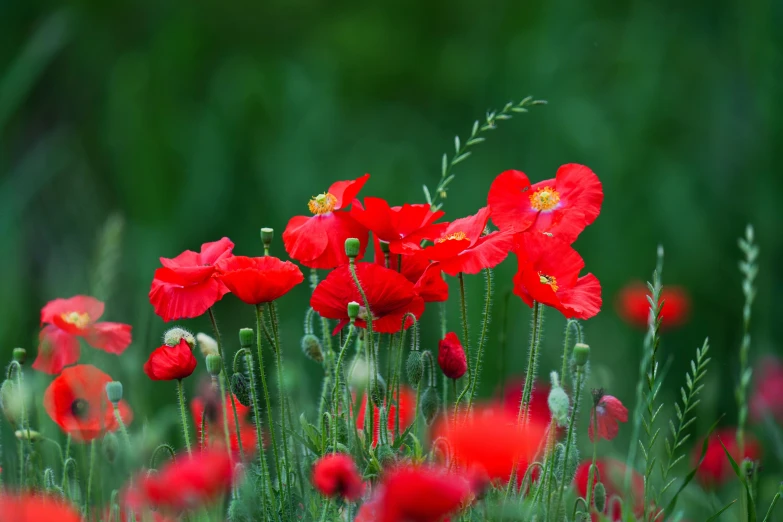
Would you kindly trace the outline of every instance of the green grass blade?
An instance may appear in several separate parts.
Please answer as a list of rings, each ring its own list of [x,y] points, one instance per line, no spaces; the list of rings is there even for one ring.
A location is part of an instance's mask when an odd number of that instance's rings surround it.
[[[707,522],[711,522],[718,519],[718,517],[731,507],[737,502],[737,499],[735,499],[721,509],[705,521]]]
[[[751,490],[746,477],[745,477],[737,463],[730,454],[721,440],[718,439],[735,473],[744,487],[746,492],[748,509],[748,522],[756,522],[757,518],[755,506],[753,499]]]

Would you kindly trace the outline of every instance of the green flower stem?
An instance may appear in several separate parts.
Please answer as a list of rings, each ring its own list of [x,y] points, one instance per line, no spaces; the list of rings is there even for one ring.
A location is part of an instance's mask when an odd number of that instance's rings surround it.
[[[91,441],[90,446],[89,465],[88,476],[87,489],[85,503],[85,513],[87,513],[90,505],[91,496],[92,488],[92,481],[95,464],[96,441],[95,439]]]
[[[180,412],[183,434],[188,454],[192,456],[192,451],[187,420],[185,404],[184,389],[182,379],[178,379],[177,384],[178,400],[180,408]]]
[[[533,319],[532,324],[528,363],[525,375],[525,379],[518,417],[518,423],[523,422],[526,424],[528,419],[528,413],[538,360],[538,356],[543,318],[543,307],[539,302],[533,301],[532,312]]]
[[[270,437],[272,445],[276,470],[281,489],[283,486],[283,479],[281,465],[275,432],[271,406],[271,402],[265,375],[261,335],[263,320],[263,305],[260,304],[256,306],[256,315],[257,329],[256,336],[259,361],[258,363],[266,409]],[[260,451],[263,452],[262,441],[259,427],[259,443]],[[252,385],[253,389],[255,389],[255,385]]]
[[[115,419],[116,419],[125,443],[127,447],[128,455],[132,454],[131,440],[128,433],[127,428],[122,418],[121,413],[118,406],[115,404],[113,407]],[[70,443],[70,437],[69,440]]]
[[[365,420],[368,428],[365,434],[366,444],[367,450],[370,450],[374,436],[374,416],[373,412],[374,405],[371,398],[372,391],[375,389],[376,371],[374,360],[375,349],[374,348],[373,321],[372,312],[369,301],[358,277],[354,258],[350,258],[349,267],[353,280],[361,296],[366,311],[367,317],[366,321],[367,325],[365,339],[365,346],[367,355],[368,367],[368,379],[367,400]]]
[[[464,282],[464,276],[462,272],[458,274],[460,293],[460,302],[461,318],[463,333],[463,341],[466,358],[468,362],[467,368],[468,376],[468,381],[471,382],[473,370],[470,365],[471,354],[470,349],[469,326],[467,315],[466,294]]]
[[[597,455],[597,447],[599,438],[598,427],[597,410],[594,406],[592,413],[593,433],[593,451],[592,460],[588,475],[587,497],[586,495],[588,507],[588,512],[592,512],[594,501],[592,498],[595,478]]]
[[[278,391],[280,407],[281,433],[283,448],[283,462],[285,470],[285,482],[291,507],[291,512],[294,513],[292,492],[289,478],[291,473],[288,445],[288,438],[285,432],[285,392],[283,384],[283,371],[282,352],[280,344],[279,324],[276,311],[276,304],[273,302],[268,304],[274,341],[274,347],[276,354],[277,369]]]
[[[488,268],[485,270],[486,278],[485,298],[482,329],[475,360],[475,368],[470,388],[470,393],[468,399],[468,412],[470,412],[476,393],[476,388],[481,371],[482,361],[482,357],[486,341],[490,319],[492,296],[492,270]]]
[[[563,458],[564,470],[564,480],[558,489],[557,501],[554,508],[557,511],[561,505],[564,491],[567,485],[565,482],[565,470],[568,466],[570,450],[573,445],[573,440],[576,427],[576,421],[580,403],[584,377],[584,369],[577,366],[575,384],[576,388],[574,392],[574,403],[567,432]]]
[[[324,345],[325,351],[331,355],[332,353],[331,331],[328,319],[321,317],[322,333],[322,341]],[[310,274],[310,279],[311,291],[314,291],[317,286],[319,281],[317,271],[316,269],[311,269]]]
[[[353,338],[356,329],[354,324],[350,324],[349,330],[339,354],[335,368],[335,384],[332,390],[332,398],[333,414],[336,419],[338,414],[338,403],[337,396],[340,385],[340,381],[342,373],[342,363],[344,355]],[[336,423],[335,425],[335,434],[336,432]]]
[[[222,378],[225,374],[221,374],[217,379],[221,399],[221,408],[223,416],[223,427],[225,442],[229,456],[232,452],[228,414],[228,410],[225,399],[227,397],[226,388],[226,380]],[[240,460],[243,461],[244,457],[243,449],[241,443],[241,434],[237,429],[237,439],[240,456]],[[233,406],[233,394],[229,392],[228,397]]]

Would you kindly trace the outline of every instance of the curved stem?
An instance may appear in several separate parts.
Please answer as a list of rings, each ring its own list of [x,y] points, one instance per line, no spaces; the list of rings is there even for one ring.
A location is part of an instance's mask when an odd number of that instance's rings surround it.
[[[192,456],[192,451],[187,420],[185,404],[184,389],[182,379],[178,379],[177,384],[178,400],[180,408],[180,415],[182,426],[183,434],[188,454]]]
[[[114,405],[114,415],[119,427],[123,437],[123,439],[127,447],[127,450],[131,455],[132,451],[131,441],[128,433],[127,428],[123,420],[119,409],[117,405]]]

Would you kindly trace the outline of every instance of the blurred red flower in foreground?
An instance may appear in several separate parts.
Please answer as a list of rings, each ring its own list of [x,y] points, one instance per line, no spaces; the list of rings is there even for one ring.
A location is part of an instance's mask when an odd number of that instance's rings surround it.
[[[310,268],[330,269],[349,262],[343,246],[347,238],[357,238],[360,242],[359,260],[363,257],[368,237],[367,229],[353,218],[348,211],[344,210],[356,196],[369,178],[369,173],[355,180],[339,181],[332,184],[326,192],[312,198],[307,205],[313,216],[296,216],[290,219],[282,235],[286,251],[290,257]]]
[[[783,423],[783,365],[779,359],[767,356],[760,360],[754,373],[755,381],[755,387],[750,402],[750,414],[754,422],[763,422],[765,417],[769,416],[778,423]]]
[[[373,331],[383,333],[394,333],[400,331],[402,320],[406,313],[411,313],[418,319],[424,311],[424,301],[416,294],[413,284],[397,272],[372,263],[360,262],[355,264],[358,277],[369,303],[370,310],[365,310],[364,301],[355,284],[348,265],[341,266],[329,273],[327,277],[319,283],[312,295],[310,303],[315,312],[326,318],[340,321],[333,332],[334,336],[348,323],[347,304],[353,300],[361,305],[361,311],[355,325],[366,329],[367,314],[372,313]],[[412,324],[412,320],[408,317],[406,328]]]
[[[101,436],[107,431],[115,431],[118,427],[112,405],[108,403],[105,387],[107,383],[112,382],[111,377],[92,365],[77,365],[65,369],[46,389],[43,400],[44,408],[52,420],[66,433],[72,436],[75,441],[91,441]],[[123,421],[127,426],[132,420],[132,412],[124,400],[119,402],[119,409]]]
[[[529,232],[515,236],[514,251],[518,259],[518,270],[514,278],[514,291],[527,305],[532,307],[534,301],[550,306],[558,310],[567,318],[589,319],[598,313],[602,304],[600,283],[592,273],[579,278],[579,274],[585,265],[583,259],[571,246],[559,239],[537,232]]]
[[[697,477],[702,484],[708,487],[719,486],[732,479],[735,475],[730,463],[724,451],[721,441],[735,461],[739,464],[746,458],[757,461],[761,456],[761,447],[750,433],[745,432],[745,445],[744,454],[740,455],[739,447],[737,442],[735,426],[716,430],[710,437],[704,459],[697,472]],[[703,442],[703,438],[693,449],[693,463],[697,464],[700,456]]]
[[[237,435],[231,400],[232,395],[226,395],[222,405],[219,399],[219,394],[208,392],[191,401],[190,407],[196,430],[197,440],[207,446],[225,448],[225,437],[223,423],[223,408],[225,406],[229,422],[229,437],[232,451],[235,455],[239,453],[239,440]],[[258,439],[256,429],[249,419],[251,407],[242,405],[234,396],[234,404],[236,409],[242,447],[246,456],[255,454]],[[202,434],[201,427],[204,420],[207,431]]]
[[[216,264],[221,260],[231,256],[234,245],[228,238],[224,237],[218,241],[203,244],[200,253],[187,250],[173,259],[159,258],[163,268],[156,269],[149,294],[149,299],[156,313],[165,321],[187,318],[194,318],[203,314],[230,290],[216,277]]]
[[[558,169],[555,179],[545,180],[532,185],[524,173],[514,170],[506,171],[497,176],[490,188],[488,196],[488,205],[491,210],[493,222],[502,230],[510,230],[514,232],[534,231],[551,233],[568,244],[572,243],[582,231],[596,219],[600,212],[603,196],[602,186],[597,176],[587,167],[576,164],[565,164]]]
[[[466,355],[459,339],[454,332],[448,332],[444,338],[439,341],[438,358],[438,363],[441,369],[446,376],[451,379],[458,379],[464,375],[467,369],[467,364]]]
[[[406,429],[413,423],[415,414],[416,402],[416,393],[409,388],[402,386],[400,388],[400,399],[398,400],[394,397],[393,403],[389,408],[387,424],[387,428],[389,432],[389,441],[392,442],[394,437],[397,415],[397,410],[399,407],[399,430],[401,434]],[[366,393],[363,394],[356,420],[357,429],[362,430],[364,429],[365,416],[367,403]],[[380,409],[373,405],[373,424],[375,431],[373,438],[373,446],[377,445],[379,437],[380,421]]]
[[[429,261],[422,251],[417,251],[411,254],[400,255],[396,254],[390,254],[388,260],[388,268],[399,272],[414,285],[415,292],[426,302],[442,302],[448,300],[448,286],[439,269]],[[381,249],[379,240],[374,237],[375,253],[375,263],[381,266],[386,266],[386,257]]]
[[[649,290],[643,282],[632,282],[624,287],[620,292],[616,300],[616,307],[618,315],[629,324],[644,330],[648,328],[650,313],[650,305],[648,301]],[[661,329],[667,329],[681,326],[686,323],[689,317],[691,305],[690,298],[684,288],[676,286],[667,286],[662,288],[661,299],[663,306],[661,312]]]
[[[536,423],[544,425],[549,425],[551,418],[551,412],[548,405],[548,398],[550,390],[550,385],[543,383],[535,382],[531,392],[530,412],[529,416],[530,420]],[[506,411],[513,415],[518,415],[522,398],[522,394],[525,382],[521,380],[508,384],[503,392],[503,404]]]
[[[92,297],[79,295],[68,299],[56,299],[48,303],[41,311],[41,323],[46,325],[39,334],[38,356],[32,366],[37,370],[51,374],[57,374],[66,366],[76,363],[80,355],[79,337],[84,338],[90,346],[118,355],[124,352],[131,342],[131,325],[111,322],[96,322],[104,314],[104,303]]]
[[[351,216],[372,232],[376,238],[389,244],[390,251],[394,254],[401,254],[410,253],[404,243],[413,243],[416,248],[422,239],[434,239],[440,236],[440,229],[445,229],[446,224],[430,225],[444,215],[443,211],[432,211],[430,204],[405,204],[401,206],[390,207],[385,200],[375,197],[366,197],[364,201],[364,207],[358,200],[354,201],[351,211]]]
[[[622,499],[627,510],[632,511],[637,518],[643,516],[644,507],[644,478],[638,473],[632,470],[631,475],[630,491],[626,495],[623,487],[627,468],[623,462],[609,458],[598,459],[596,463],[599,474],[593,478],[593,489],[598,481],[598,475],[606,490],[607,510],[611,508],[611,512],[606,513],[613,522],[622,520],[622,508],[620,504],[609,502],[614,495]],[[589,472],[591,461],[585,461],[578,467],[574,481],[579,495],[586,498],[588,486]],[[592,500],[588,500],[588,504],[592,506]],[[597,520],[594,513],[593,520]]]
[[[154,350],[150,355],[143,367],[144,373],[152,380],[176,380],[185,378],[191,375],[196,367],[197,361],[190,346],[183,337],[176,346],[169,346],[165,344]]]
[[[68,522],[80,522],[82,518],[78,510],[58,497],[29,493],[0,492],[0,520],[7,522],[38,522],[45,521]]]
[[[137,479],[135,488],[129,495],[128,501],[131,506],[143,506],[175,511],[192,510],[211,502],[229,491],[235,479],[233,462],[225,450],[215,449],[194,453],[192,457],[187,455],[180,455],[157,472],[152,474],[142,473]]]
[[[295,286],[303,282],[304,277],[299,268],[294,264],[271,256],[258,257],[233,256],[222,260],[218,264],[218,277],[228,288],[235,295],[245,303],[254,305],[271,302],[281,297],[287,293]]]
[[[594,414],[597,418],[598,437],[609,440],[615,439],[619,431],[619,422],[627,422],[628,418],[628,411],[618,398],[609,395],[605,395],[602,390],[593,391],[595,404],[593,413],[591,413],[590,421],[588,431],[590,442],[594,441]]]
[[[312,475],[312,480],[315,487],[323,496],[334,497],[340,497],[350,501],[355,501],[361,496],[364,490],[362,479],[352,458],[347,454],[334,453],[320,458],[314,465]]]

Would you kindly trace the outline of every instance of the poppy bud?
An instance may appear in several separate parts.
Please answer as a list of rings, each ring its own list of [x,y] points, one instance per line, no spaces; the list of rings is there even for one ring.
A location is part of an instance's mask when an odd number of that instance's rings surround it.
[[[230,380],[230,386],[231,390],[239,402],[244,406],[249,407],[251,404],[251,397],[250,386],[246,377],[243,373],[238,372],[231,375]]]
[[[349,318],[352,322],[358,317],[360,310],[360,304],[355,301],[350,301],[347,306],[347,313]]]
[[[375,378],[373,379],[371,392],[370,396],[372,401],[375,406],[381,407],[384,401],[386,393],[386,383],[380,375],[376,374]]]
[[[393,465],[396,461],[396,457],[394,452],[392,448],[387,444],[379,444],[376,449],[376,457],[380,463],[384,467],[388,467]]]
[[[253,329],[249,328],[242,328],[239,332],[240,347],[245,348],[250,348],[252,345],[255,338],[255,333]]]
[[[355,238],[349,238],[345,240],[345,253],[349,258],[354,259],[358,256],[360,249],[360,243],[359,239]]]
[[[201,353],[205,358],[211,354],[219,355],[219,348],[217,343],[215,339],[208,335],[204,333],[197,333],[196,338]]]
[[[301,349],[305,356],[317,363],[322,363],[324,359],[321,342],[314,334],[305,334],[301,340]]]
[[[118,440],[115,434],[111,432],[107,432],[102,441],[102,450],[104,455],[106,459],[110,464],[115,462],[116,458],[119,451],[119,445]]]
[[[26,359],[27,351],[23,348],[18,347],[13,349],[13,360],[17,361],[18,363],[23,365],[25,363]]]
[[[369,371],[369,366],[364,359],[360,357],[356,357],[352,363],[348,373],[350,386],[355,389],[364,388],[367,382]]]
[[[379,241],[381,253],[388,254],[390,253],[390,246],[388,242],[384,241],[380,240],[382,241]]]
[[[407,360],[406,367],[408,379],[409,383],[414,387],[418,386],[423,376],[424,368],[423,358],[420,351],[411,351]]]
[[[595,508],[599,513],[603,513],[606,506],[606,491],[605,487],[601,481],[595,486],[594,493],[594,504]]]
[[[464,350],[457,335],[453,332],[449,332],[439,343],[438,348],[438,364],[445,375],[449,378],[457,380],[464,375],[467,369],[467,362]]]
[[[12,425],[16,425],[20,419],[24,409],[23,398],[14,382],[10,380],[5,380],[0,388],[0,406],[6,418]]]
[[[106,384],[106,390],[107,396],[109,400],[112,404],[116,405],[122,400],[123,394],[123,386],[121,382],[113,381]]]
[[[18,440],[26,440],[32,442],[41,441],[42,437],[40,433],[36,431],[28,429],[22,430],[17,430],[13,433]]]
[[[269,249],[274,236],[274,229],[268,227],[264,227],[260,229],[260,237],[263,245],[265,249]]]
[[[219,355],[211,354],[206,356],[206,364],[207,370],[210,375],[214,377],[218,376],[221,373],[223,364],[222,363],[222,359]]]
[[[548,398],[548,405],[553,419],[557,422],[558,426],[563,427],[568,423],[568,417],[570,409],[570,402],[568,396],[560,385],[554,385],[551,389]]]
[[[191,349],[194,349],[196,344],[196,340],[192,333],[180,327],[175,327],[168,330],[164,333],[164,344],[171,347],[177,346],[180,341],[184,339]]]
[[[578,343],[574,345],[573,353],[573,357],[576,365],[580,367],[584,366],[587,362],[589,357],[590,349],[588,345],[582,343]]]
[[[428,387],[421,398],[420,408],[425,421],[428,426],[431,425],[438,413],[440,408],[440,404],[437,392],[434,387]]]

